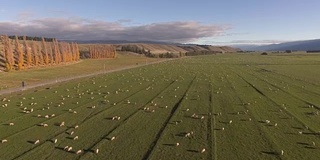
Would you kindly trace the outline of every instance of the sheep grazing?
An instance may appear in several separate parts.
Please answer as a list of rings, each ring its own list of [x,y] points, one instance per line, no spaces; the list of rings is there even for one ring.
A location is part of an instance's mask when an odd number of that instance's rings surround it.
[[[314,141],[313,140],[312,144],[314,147],[316,145]]]
[[[206,151],[204,147],[201,151],[201,153],[204,153]]]
[[[61,124],[59,126],[61,127],[65,125],[65,122],[61,122]]]
[[[55,117],[55,114],[52,114],[51,117]]]
[[[72,149],[72,147],[70,147],[66,150],[70,152]]]
[[[45,124],[41,123],[40,125],[44,127],[48,127],[48,124]]]
[[[230,120],[229,123],[230,124],[234,121]]]
[[[249,118],[249,122],[250,121],[253,119]]]
[[[74,131],[72,131],[71,130],[70,135],[73,135],[74,133]]]
[[[297,132],[300,134],[303,134],[303,132],[301,131]]]
[[[81,154],[82,152],[82,150],[79,150],[75,153],[77,154]]]
[[[186,111],[189,111],[189,109],[186,109]]]
[[[45,115],[45,118],[49,118],[49,115]]]
[[[33,143],[36,144],[40,143],[40,140],[37,140]]]
[[[99,153],[99,149],[96,149],[95,152],[97,155]]]
[[[176,146],[179,146],[181,144],[177,143],[176,142]]]
[[[54,141],[55,145],[56,144],[58,140],[56,138]]]
[[[112,141],[116,139],[117,138],[113,136],[110,140]]]
[[[76,129],[80,127],[77,125],[73,128]]]
[[[204,116],[201,116],[201,120],[205,118]]]
[[[5,143],[9,142],[5,139],[1,140],[1,143]]]
[[[276,128],[277,124],[277,123],[275,123],[274,125]]]
[[[220,129],[223,131],[226,129],[223,127]]]
[[[78,112],[74,111],[72,112],[75,114]]]
[[[70,147],[68,146],[66,146],[65,145],[64,150],[66,150]]]
[[[268,125],[270,122],[270,120],[265,120],[265,121]]]
[[[75,140],[79,139],[78,138],[78,136],[76,136],[72,139]]]
[[[185,137],[190,137],[191,135],[191,133],[187,133],[186,132]]]
[[[14,126],[14,123],[12,122],[8,124],[10,125],[8,126]]]
[[[282,149],[280,154],[283,155],[284,155],[284,151]]]

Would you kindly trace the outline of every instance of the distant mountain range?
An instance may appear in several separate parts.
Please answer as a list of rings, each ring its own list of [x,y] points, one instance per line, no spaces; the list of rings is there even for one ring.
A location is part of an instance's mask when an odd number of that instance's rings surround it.
[[[307,51],[311,51],[320,50],[320,39],[316,39],[314,40],[296,41],[282,43],[278,44],[264,45],[233,45],[233,47],[235,47],[239,48],[243,50],[258,51],[281,51],[290,50]]]

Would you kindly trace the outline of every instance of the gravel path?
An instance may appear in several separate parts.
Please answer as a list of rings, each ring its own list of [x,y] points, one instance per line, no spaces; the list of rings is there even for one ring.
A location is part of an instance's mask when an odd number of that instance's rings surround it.
[[[23,87],[12,88],[0,90],[0,95],[10,94],[13,93],[31,89],[44,86],[68,81],[82,78],[95,76],[97,75],[109,73],[125,70],[135,68],[153,64],[159,63],[171,60],[174,60],[172,59],[165,59],[167,60],[162,60],[145,64],[138,65],[125,67],[117,69],[106,71],[101,71],[89,74],[86,74],[72,77],[64,78],[60,78],[53,80],[48,80],[48,81],[30,85]]]

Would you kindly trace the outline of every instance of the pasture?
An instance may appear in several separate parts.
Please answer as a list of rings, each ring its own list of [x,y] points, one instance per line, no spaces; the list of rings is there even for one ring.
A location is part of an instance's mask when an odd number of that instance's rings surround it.
[[[0,72],[0,77],[1,81],[0,86],[0,90],[11,88],[21,87],[21,82],[25,81],[27,85],[31,85],[36,84],[43,83],[48,81],[57,80],[89,74],[106,71],[106,72],[117,69],[133,66],[144,64],[156,61],[158,61],[157,59],[147,58],[143,56],[131,54],[127,54],[124,52],[119,52],[116,58],[112,59],[84,59],[80,61],[62,65],[54,66],[36,67],[24,70],[19,71],[5,72]]]
[[[233,54],[192,57],[184,58],[122,71],[85,78],[8,95],[0,96],[0,159],[152,159],[219,159],[223,160],[238,159],[320,159],[320,77],[319,73],[320,61],[320,55],[316,54],[308,55],[291,55],[283,56],[275,55],[261,56],[257,54]]]

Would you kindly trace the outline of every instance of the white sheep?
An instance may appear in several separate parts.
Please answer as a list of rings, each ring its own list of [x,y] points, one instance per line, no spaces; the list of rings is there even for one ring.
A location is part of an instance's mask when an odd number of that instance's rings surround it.
[[[204,153],[206,151],[204,147],[201,151],[201,153]]]
[[[96,149],[95,152],[97,155],[99,153],[99,149]]]
[[[115,140],[117,138],[113,136],[111,139],[111,141]]]
[[[56,139],[55,138],[54,143],[57,143],[58,140]]]
[[[9,126],[13,126],[14,124],[15,123],[11,122],[10,121]]]
[[[65,125],[65,122],[61,122],[61,124],[59,126],[61,127]]]
[[[281,151],[281,155],[284,155],[284,151],[282,149]]]
[[[81,154],[82,152],[82,150],[79,150],[75,153],[77,154]]]
[[[191,135],[191,133],[187,133],[186,132],[185,137],[190,137]]]
[[[68,146],[66,146],[65,145],[64,150],[66,150],[70,147]]]
[[[230,120],[229,123],[230,124],[234,121]]]
[[[76,140],[80,137],[76,136],[72,139],[75,140]]]
[[[176,145],[177,146],[179,146],[181,144],[177,142]]]
[[[73,150],[72,149],[72,147],[70,147],[66,150],[69,151]]]
[[[73,135],[74,133],[74,131],[70,132],[70,135]]]
[[[77,124],[74,128],[76,129],[80,127],[78,126]]]
[[[0,143],[7,143],[9,141],[5,139],[4,139],[0,141],[2,142]]]
[[[37,140],[33,143],[36,144],[40,143],[40,140]]]

